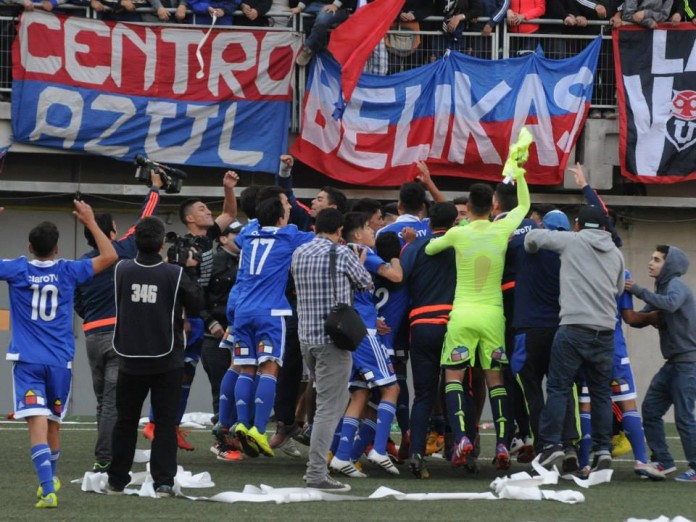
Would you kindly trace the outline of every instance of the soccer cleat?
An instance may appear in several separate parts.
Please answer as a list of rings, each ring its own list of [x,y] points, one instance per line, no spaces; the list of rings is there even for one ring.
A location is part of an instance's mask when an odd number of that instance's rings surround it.
[[[662,463],[657,461],[654,461],[649,463],[664,475],[668,475],[676,471],[677,469],[675,465],[673,463],[672,465],[668,467],[663,464]]]
[[[399,458],[398,453],[399,455],[398,449],[396,445],[393,440],[389,439],[386,446],[387,456],[391,459],[394,464],[400,464],[403,462]],[[369,458],[369,451],[368,456]]]
[[[414,476],[419,479],[430,479],[430,474],[425,462],[424,458],[420,454],[416,454],[411,457],[409,464],[409,467]]]
[[[247,433],[247,439],[252,439],[261,453],[272,458],[275,454],[273,449],[270,445],[268,439],[266,435],[259,432],[256,426],[253,426]]]
[[[333,492],[346,492],[351,490],[351,486],[347,484],[344,484],[327,475],[320,482],[314,483],[307,483],[306,487],[322,491]]]
[[[391,459],[390,455],[384,455],[380,454],[373,448],[368,455],[368,460],[373,463],[378,465],[384,469],[388,473],[392,475],[399,475],[399,471],[394,464]]]
[[[459,441],[455,446],[452,453],[451,462],[453,467],[458,467],[467,463],[468,456],[473,450],[473,446],[471,442],[467,436],[463,435]]]
[[[57,492],[56,493],[60,490],[62,485],[60,479],[54,475],[53,479],[54,487],[54,492]],[[44,496],[43,493],[43,489],[41,485],[38,486],[37,493],[36,492],[37,499],[42,499],[40,498]]]
[[[297,435],[293,437],[296,441],[303,445],[308,446],[310,445],[311,434],[312,430],[312,424],[305,424]]]
[[[294,458],[298,458],[302,457],[302,453],[300,451],[295,440],[289,437],[284,443],[284,444],[278,448],[285,454],[289,456]]]
[[[410,449],[410,430],[407,430],[402,437],[401,442],[399,446],[397,455],[400,462],[404,462],[409,459]]]
[[[439,434],[436,432],[432,431],[428,436],[426,443],[426,448],[425,453],[427,457],[442,450],[444,446],[444,435]]]
[[[151,441],[154,439],[155,424],[152,422],[148,422],[144,427],[142,433],[143,437]]]
[[[512,458],[518,455],[518,454],[523,448],[525,446],[524,439],[517,436],[514,436],[511,441],[509,449],[509,454]]]
[[[634,465],[634,472],[642,478],[646,478],[655,481],[661,481],[665,479],[665,475],[652,465],[648,463],[644,463],[637,460]]]
[[[182,449],[186,451],[194,451],[195,448],[188,442],[186,438],[188,432],[180,429],[180,426],[176,426],[176,432],[177,444],[178,448]]]
[[[92,472],[95,473],[106,473],[108,470],[110,466],[110,462],[100,462],[98,461],[93,464]]]
[[[569,474],[578,471],[579,467],[579,462],[577,452],[575,448],[570,446],[564,450],[564,457],[562,463],[562,474]]]
[[[589,475],[590,475],[591,469],[589,465],[586,466],[576,471],[573,475],[582,480],[588,479]]]
[[[35,505],[36,508],[56,508],[58,505],[57,495],[54,493],[50,493],[47,495],[41,497]]]
[[[504,443],[499,443],[496,447],[496,455],[494,461],[496,469],[501,470],[505,470],[510,468],[511,464],[510,460],[510,456],[507,448]]]
[[[632,451],[632,447],[629,440],[623,431],[618,434],[612,437],[612,447],[611,456],[614,458],[625,454]]]
[[[211,431],[216,441],[218,449],[230,448],[237,442],[233,435],[230,432],[228,427],[225,427],[218,422],[213,427]]]
[[[259,456],[259,449],[254,440],[249,435],[249,429],[245,426],[239,422],[235,428],[235,435],[241,446],[243,453],[252,458],[255,458]]]
[[[480,473],[480,467],[478,463],[478,457],[472,452],[468,457],[466,462],[463,466],[466,471],[472,474]]]
[[[283,446],[292,441],[294,437],[300,433],[300,428],[294,423],[290,425],[286,425],[282,421],[278,421],[275,434],[270,438],[270,447],[274,449],[283,448]]]
[[[690,469],[675,478],[675,480],[681,482],[685,482],[696,483],[696,470],[692,469]]]
[[[560,469],[561,468],[561,464],[565,456],[562,446],[558,444],[545,447],[539,458],[539,464],[543,467],[550,470],[555,466]]]
[[[593,460],[591,471],[594,472],[612,468],[612,460],[611,456],[608,452],[606,453],[596,453]]]
[[[222,449],[218,448],[215,452],[217,461],[218,460],[229,462],[234,462],[243,460],[242,452],[228,448]]]
[[[168,485],[161,485],[156,488],[155,492],[158,498],[165,498],[174,497],[175,495],[172,486]]]
[[[509,450],[510,457],[516,456],[518,463],[526,464],[531,462],[534,459],[535,455],[532,438],[528,436],[524,437],[513,437]]]
[[[330,469],[344,474],[352,478],[366,478],[367,475],[358,470],[354,464],[349,460],[341,460],[334,456],[331,460],[329,467]]]

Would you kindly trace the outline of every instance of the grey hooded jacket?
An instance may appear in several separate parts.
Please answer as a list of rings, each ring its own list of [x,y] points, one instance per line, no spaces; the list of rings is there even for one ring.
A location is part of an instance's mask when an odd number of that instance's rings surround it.
[[[577,232],[571,232],[544,230],[532,230],[525,237],[524,247],[527,252],[533,253],[540,249],[547,249],[558,253],[561,259],[560,280],[560,325],[582,325],[603,330],[614,330],[616,322],[616,296],[624,291],[624,262],[622,254],[614,244],[610,233],[604,230],[584,229]]]
[[[646,312],[657,310],[661,311],[662,324],[659,329],[660,347],[663,357],[671,362],[696,362],[696,302],[692,291],[680,277],[688,271],[689,261],[685,253],[678,248],[670,245],[660,274],[655,281],[655,292],[652,292],[634,282],[631,293],[648,304],[642,311]]]

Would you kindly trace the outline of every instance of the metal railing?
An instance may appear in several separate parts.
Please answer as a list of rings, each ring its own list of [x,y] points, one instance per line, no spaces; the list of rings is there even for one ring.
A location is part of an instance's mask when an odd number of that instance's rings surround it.
[[[518,56],[534,51],[540,45],[548,58],[562,58],[575,55],[594,39],[597,35],[575,35],[563,34],[563,22],[559,20],[532,20],[528,22],[546,26],[545,31],[531,34],[510,33],[505,24],[499,24],[490,36],[483,36],[478,32],[466,32],[454,40],[440,31],[424,30],[416,32],[390,30],[387,34],[406,35],[419,34],[421,44],[411,52],[390,53],[384,45],[378,46],[374,53],[385,53],[375,57],[387,64],[384,74],[391,74],[412,69],[439,59],[449,48],[480,58],[495,60]],[[597,28],[597,33],[602,32],[602,43],[591,105],[598,110],[616,107],[615,90],[616,86],[611,35],[603,32],[609,26],[607,22],[588,22]],[[16,17],[0,16],[0,97],[8,98],[12,88],[11,47],[15,32]],[[301,110],[307,75],[307,68],[296,68],[296,87],[292,102],[291,131],[298,132],[301,124]],[[304,32],[304,22],[306,15],[292,17],[291,27],[276,25],[272,27],[225,26],[220,29],[234,30],[241,28],[245,30],[277,31],[282,30]],[[76,10],[80,16],[95,17],[99,14],[90,8],[65,4],[60,8]],[[269,13],[267,17],[288,17],[288,12]],[[425,22],[442,23],[443,17],[428,17]],[[138,12],[153,13],[153,9],[138,9]],[[558,28],[558,33],[549,32],[548,27]],[[180,28],[187,25],[175,24]]]

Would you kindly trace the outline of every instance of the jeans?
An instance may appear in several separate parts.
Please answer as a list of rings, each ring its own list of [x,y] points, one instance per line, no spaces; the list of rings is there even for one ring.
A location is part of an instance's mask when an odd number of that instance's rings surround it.
[[[674,460],[670,452],[666,441],[663,417],[670,407],[674,406],[675,419],[677,428],[685,455],[690,467],[696,471],[696,421],[694,410],[696,399],[696,362],[667,362],[652,379],[642,405],[642,412],[644,429],[647,441],[652,453],[652,459],[658,461],[667,467],[674,466]]]
[[[112,432],[117,419],[116,402],[116,389],[118,377],[119,359],[112,346],[113,331],[107,331],[85,336],[86,350],[90,367],[94,392],[97,403],[96,415],[97,425],[97,440],[95,446],[95,460],[103,464],[111,462],[112,452]]]
[[[305,27],[308,32],[308,36],[305,40],[305,46],[315,52],[320,51],[327,47],[328,39],[328,30],[338,25],[343,22],[348,18],[349,14],[346,9],[339,8],[335,13],[323,12],[322,10],[327,4],[316,1],[310,3],[303,11],[304,14],[312,14],[316,16],[314,19],[304,19]]]
[[[411,431],[411,444],[410,449],[411,455],[425,455],[426,441],[430,417],[437,398],[440,369],[440,359],[447,326],[432,324],[418,324],[411,329],[410,344],[410,363],[412,369],[414,392],[410,423]]]
[[[545,445],[552,444],[561,444],[563,427],[569,397],[578,369],[583,368],[587,380],[592,406],[592,433],[593,451],[611,452],[612,420],[611,383],[614,343],[614,331],[591,332],[579,325],[564,325],[559,328],[554,338],[551,354],[547,384],[547,401],[541,415],[539,429],[541,439]]]
[[[351,352],[339,349],[334,344],[307,345],[302,343],[301,348],[303,357],[315,382],[316,392],[316,411],[310,440],[309,459],[307,466],[307,484],[316,484],[322,482],[328,474],[327,459],[329,450],[336,427],[348,404],[349,398],[348,384],[352,368],[352,361]]]

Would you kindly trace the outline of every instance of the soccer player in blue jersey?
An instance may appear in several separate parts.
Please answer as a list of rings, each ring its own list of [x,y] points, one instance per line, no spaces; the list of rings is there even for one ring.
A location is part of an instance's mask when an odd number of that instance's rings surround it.
[[[418,162],[416,165],[420,173],[416,178],[417,181],[401,184],[397,206],[399,217],[393,222],[380,229],[377,235],[389,231],[395,232],[400,236],[402,247],[406,242],[401,231],[408,227],[415,229],[417,238],[431,238],[431,233],[427,218],[423,218],[427,211],[426,189],[430,192],[436,202],[445,202],[446,200],[435,184],[430,176],[429,170],[424,162]]]
[[[13,372],[15,407],[15,419],[26,418],[31,444],[31,458],[39,480],[37,508],[57,508],[56,492],[60,487],[60,482],[54,475],[60,453],[59,425],[66,413],[71,388],[72,374],[71,368],[75,349],[72,322],[73,299],[75,287],[112,265],[117,260],[117,254],[110,241],[97,225],[91,206],[76,200],[74,214],[89,230],[95,239],[99,255],[90,259],[75,261],[57,259],[59,231],[53,223],[43,221],[29,232],[29,251],[33,257],[32,261],[24,257],[0,260],[0,280],[7,281],[9,288],[12,336],[7,355],[8,360],[14,361]]]
[[[359,419],[368,401],[370,388],[379,387],[381,398],[377,411],[377,424],[373,449],[368,453],[368,460],[378,465],[391,474],[398,475],[398,471],[387,455],[386,447],[389,437],[391,424],[394,418],[399,390],[392,364],[386,349],[376,338],[377,326],[377,314],[372,290],[355,291],[354,306],[366,325],[368,333],[352,355],[353,359],[353,373],[351,379],[351,399],[342,423],[340,441],[335,455],[329,464],[330,468],[354,478],[362,478],[366,476],[357,469],[350,459],[350,455],[359,423]],[[343,236],[355,253],[366,249],[365,267],[371,274],[380,276],[392,282],[400,282],[402,278],[402,269],[398,258],[393,258],[388,263],[374,253],[375,235],[369,224],[369,214],[351,213],[346,214],[344,221]]]
[[[234,337],[234,362],[241,370],[235,388],[238,421],[234,431],[247,456],[257,456],[259,452],[272,457],[274,453],[265,434],[267,424],[274,402],[278,371],[282,365],[285,340],[285,317],[291,314],[291,308],[285,293],[293,251],[299,246],[313,239],[314,233],[300,231],[296,226],[288,224],[291,208],[286,195],[280,187],[272,186],[259,190],[256,209],[257,221],[247,225],[237,237],[236,243],[242,251],[240,265],[234,290],[236,298],[232,333]],[[254,395],[255,376],[258,370],[260,374]],[[255,406],[252,425],[252,404]]]

